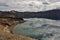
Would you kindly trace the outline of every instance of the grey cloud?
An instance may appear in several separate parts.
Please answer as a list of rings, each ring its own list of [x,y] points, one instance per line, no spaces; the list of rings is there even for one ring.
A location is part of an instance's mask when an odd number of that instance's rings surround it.
[[[0,0],[0,10],[6,10],[4,11],[8,10],[12,10],[23,11],[42,11],[46,9],[49,9],[49,7],[46,7],[48,6],[41,3],[46,1],[44,0]],[[51,2],[60,1],[58,0],[48,0]],[[50,5],[50,4],[49,3],[49,5]]]
[[[4,3],[0,3],[0,6],[3,6],[8,7],[8,5]]]
[[[60,2],[60,0],[48,0],[53,3],[54,2]]]

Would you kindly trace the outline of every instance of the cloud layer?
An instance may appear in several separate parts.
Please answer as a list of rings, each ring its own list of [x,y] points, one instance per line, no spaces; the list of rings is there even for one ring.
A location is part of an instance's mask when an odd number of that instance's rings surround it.
[[[49,0],[49,2],[44,0],[0,0],[0,10],[3,10],[3,11],[8,11],[8,10],[16,10],[16,11],[21,11],[21,12],[24,12],[24,11],[30,11],[31,12],[31,11],[35,11],[36,12],[36,11],[45,11],[45,10],[50,10],[50,9],[53,9],[56,8],[55,5],[58,5],[59,7],[60,5],[57,4],[60,4],[59,2],[58,3],[54,3],[52,4],[52,2],[56,2],[60,0],[53,0],[53,1],[52,0],[51,1]],[[51,2],[50,4],[49,2]],[[46,2],[47,2],[47,3]],[[48,4],[49,3],[49,4]]]

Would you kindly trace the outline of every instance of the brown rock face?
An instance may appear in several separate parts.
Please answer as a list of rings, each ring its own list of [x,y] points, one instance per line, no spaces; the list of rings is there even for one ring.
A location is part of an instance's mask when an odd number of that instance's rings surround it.
[[[12,33],[12,30],[16,24],[17,25],[19,23],[23,23],[24,21],[24,20],[11,18],[0,18],[0,25],[4,27],[3,28],[7,29],[5,30],[9,29]]]
[[[19,35],[9,33],[5,32],[2,30],[0,30],[0,40],[36,40],[28,37],[27,37]]]
[[[0,18],[0,40],[36,40],[29,37],[21,36],[22,35],[13,34],[12,29],[13,31],[14,26],[18,24],[19,23],[23,23],[25,21],[21,19],[17,19],[7,18]]]

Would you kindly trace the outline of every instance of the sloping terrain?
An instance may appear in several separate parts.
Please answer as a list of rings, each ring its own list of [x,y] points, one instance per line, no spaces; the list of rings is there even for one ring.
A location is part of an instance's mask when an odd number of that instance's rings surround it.
[[[12,30],[13,30],[14,26],[18,24],[19,23],[23,23],[25,21],[23,20],[19,20],[8,18],[0,18],[0,40],[35,40],[35,39],[28,37],[27,37],[20,35],[14,34]]]
[[[0,11],[0,17],[3,17],[1,16],[6,17],[19,18],[46,18],[51,19],[60,20],[60,9],[55,9],[46,11],[34,12],[24,12],[12,11]]]

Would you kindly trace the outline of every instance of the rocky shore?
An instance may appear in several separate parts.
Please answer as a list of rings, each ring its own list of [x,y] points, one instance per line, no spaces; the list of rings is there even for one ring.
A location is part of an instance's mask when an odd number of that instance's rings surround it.
[[[20,35],[14,34],[12,31],[15,25],[17,25],[19,23],[23,23],[25,21],[23,20],[19,20],[8,18],[0,18],[0,40],[35,40],[35,39],[28,37],[27,37]]]

